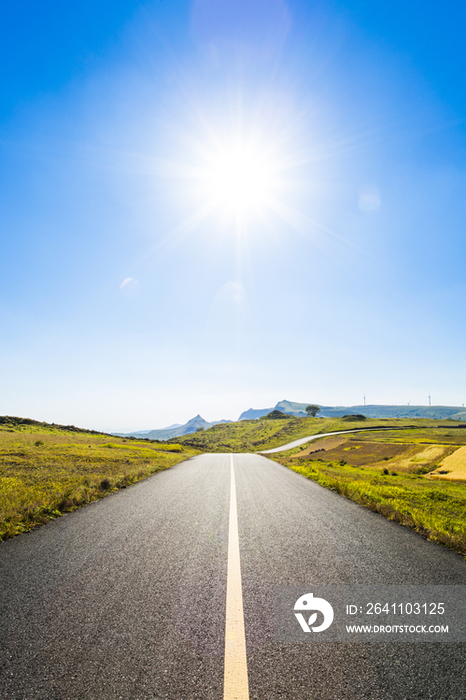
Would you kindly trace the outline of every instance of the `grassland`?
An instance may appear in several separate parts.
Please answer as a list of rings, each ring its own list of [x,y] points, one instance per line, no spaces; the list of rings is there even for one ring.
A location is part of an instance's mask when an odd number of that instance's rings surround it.
[[[126,439],[78,429],[73,426],[59,426],[14,418],[0,417],[0,540],[6,539],[104,496],[195,455],[198,451],[179,445]]]

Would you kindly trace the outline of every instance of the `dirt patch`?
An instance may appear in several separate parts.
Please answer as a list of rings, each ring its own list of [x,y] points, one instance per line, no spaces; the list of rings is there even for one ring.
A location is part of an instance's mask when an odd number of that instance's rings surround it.
[[[334,437],[324,438],[314,441],[307,445],[305,449],[292,457],[293,458],[301,458],[309,456],[312,453],[318,453],[319,451],[321,455],[323,450],[326,451],[335,448],[344,443],[348,441],[348,436],[336,436]],[[317,458],[320,454],[316,454]]]
[[[295,458],[305,458],[312,460],[344,461],[351,466],[364,467],[384,468],[406,472],[416,472],[420,470],[434,469],[442,458],[451,450],[451,446],[437,445],[417,445],[361,440],[345,437],[328,443],[321,441],[304,451],[295,455]]]
[[[416,447],[398,444],[363,441],[347,439],[341,444],[329,449],[325,449],[325,452],[310,454],[308,459],[323,459],[331,461],[339,461],[343,460],[348,464],[355,466],[371,466],[383,461],[387,461],[416,449]]]
[[[466,481],[466,447],[460,447],[444,459],[442,461],[436,470],[430,473],[428,477],[442,480],[453,480]]]
[[[438,461],[451,451],[451,447],[443,445],[430,445],[426,446],[418,445],[415,452],[413,454],[400,459],[397,466],[400,470],[407,471],[415,471],[421,468],[434,468],[438,463]]]

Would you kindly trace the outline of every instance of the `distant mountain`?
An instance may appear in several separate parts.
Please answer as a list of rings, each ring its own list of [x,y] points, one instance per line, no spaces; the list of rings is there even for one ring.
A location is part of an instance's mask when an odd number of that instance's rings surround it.
[[[465,407],[437,406],[385,405],[362,405],[349,407],[321,407],[321,412],[319,415],[331,417],[339,417],[346,414],[350,414],[359,413],[369,418],[413,418],[466,420],[466,411]]]
[[[310,403],[298,403],[284,400],[279,402],[278,402],[274,408],[284,413],[301,417],[307,416],[305,409]]]
[[[246,420],[252,420],[260,418],[274,410],[274,408],[260,409],[254,409],[250,408],[242,413],[237,421]]]
[[[150,433],[154,431],[152,430],[145,430],[143,431],[137,431],[127,435],[130,435],[135,437],[139,437],[143,438],[146,437]],[[164,430],[168,430],[176,428],[181,427],[181,424],[179,424],[175,423],[163,429]]]
[[[466,420],[466,409],[462,407],[436,406],[366,405],[360,405],[348,407],[342,406],[326,406],[320,405],[321,412],[317,415],[324,417],[341,417],[345,415],[360,414],[370,418],[416,418]],[[269,414],[272,410],[277,410],[288,415],[303,417],[307,415],[305,409],[308,404],[304,403],[298,403],[284,400],[277,403],[273,408],[259,409],[249,409],[241,414],[238,420],[257,419]]]
[[[166,440],[190,433],[194,433],[199,428],[206,429],[220,423],[227,423],[232,421],[224,420],[209,422],[205,421],[199,414],[183,425],[175,424],[166,428],[149,431],[139,431],[125,434],[119,433],[117,434],[124,437],[134,437],[155,440]]]
[[[260,418],[268,414],[274,410],[277,410],[288,415],[294,415],[299,417],[303,417],[307,415],[305,409],[308,404],[304,403],[303,404],[284,400],[277,403],[274,407],[263,409],[253,409],[251,408],[241,414],[238,420],[248,420]]]
[[[466,411],[465,407],[431,406],[369,405],[363,406],[359,405],[350,407],[338,406],[321,406],[319,416],[326,417],[341,417],[347,415],[360,414],[369,418],[413,418],[448,419],[460,421],[466,421]],[[119,433],[114,433],[124,437],[134,437],[143,439],[164,440],[195,432],[198,428],[207,429],[219,423],[229,423],[233,421],[225,420],[208,422],[198,415],[183,425],[174,424],[165,428],[148,431],[137,431],[125,434]],[[255,409],[251,408],[241,414],[238,420],[252,420],[264,417],[273,411],[277,411],[283,414],[299,417],[307,416],[305,409],[308,404],[282,400],[273,407],[262,409]]]

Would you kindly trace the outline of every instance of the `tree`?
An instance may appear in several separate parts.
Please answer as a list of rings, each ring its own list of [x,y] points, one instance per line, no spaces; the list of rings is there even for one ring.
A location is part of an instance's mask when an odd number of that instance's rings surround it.
[[[308,416],[311,417],[315,417],[317,413],[321,410],[319,406],[312,404],[311,404],[307,406],[305,410]]]

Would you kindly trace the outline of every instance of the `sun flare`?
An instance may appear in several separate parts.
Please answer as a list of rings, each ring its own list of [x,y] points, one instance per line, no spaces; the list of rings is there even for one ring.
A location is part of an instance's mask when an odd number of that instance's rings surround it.
[[[225,213],[240,216],[260,211],[266,208],[274,196],[277,185],[274,164],[266,152],[257,147],[235,144],[230,146],[218,147],[214,153],[210,154],[203,174],[203,181],[205,193],[215,206],[220,208]]]
[[[243,237],[263,231],[267,225],[269,232],[279,220],[299,230],[309,227],[295,207],[296,195],[304,188],[297,172],[303,163],[303,153],[296,146],[287,129],[260,128],[257,118],[252,126],[241,125],[230,128],[215,128],[207,119],[202,127],[176,131],[175,136],[181,147],[179,160],[166,161],[167,173],[176,177],[177,187],[173,191],[178,201],[188,203],[189,213],[177,229],[177,235],[184,235],[202,225],[213,225],[216,232],[234,230]]]

